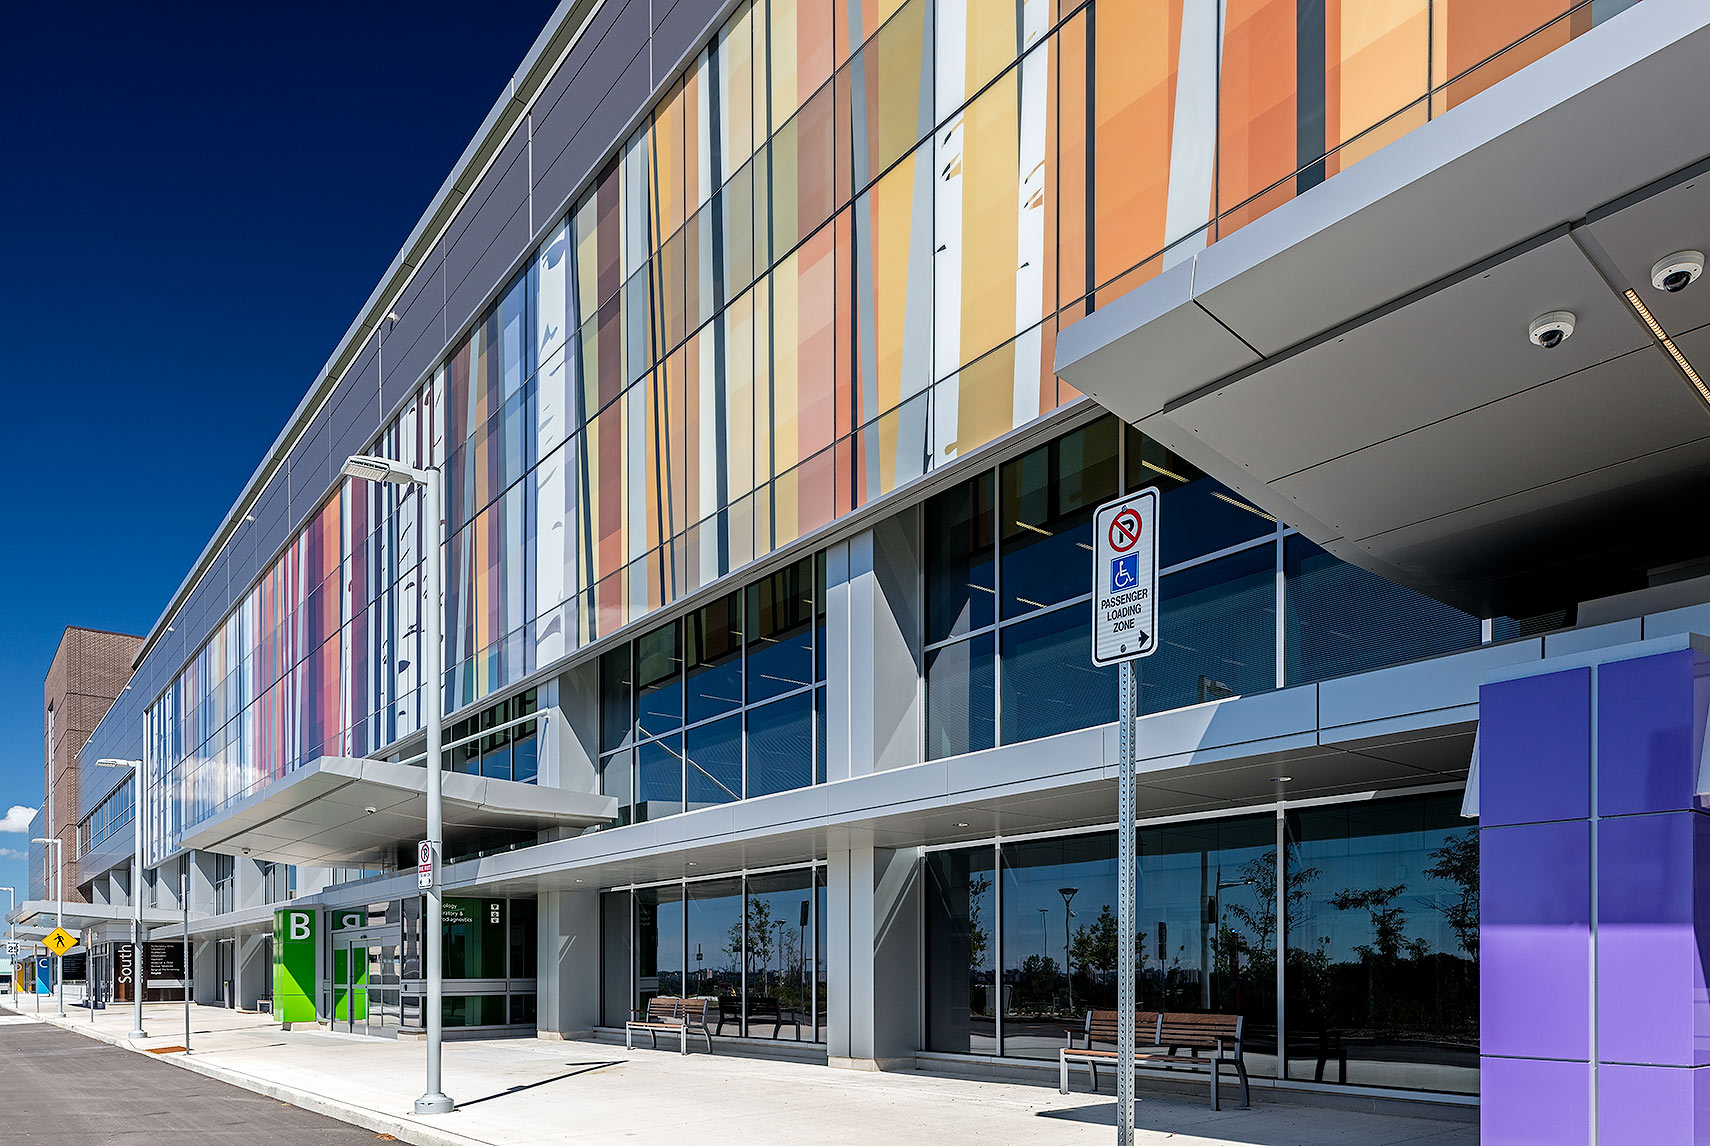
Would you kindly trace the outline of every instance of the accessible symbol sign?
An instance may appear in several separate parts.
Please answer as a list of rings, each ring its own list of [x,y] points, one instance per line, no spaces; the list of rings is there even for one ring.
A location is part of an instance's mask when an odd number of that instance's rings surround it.
[[[1158,550],[1159,491],[1153,487],[1100,506],[1094,517],[1094,570],[1093,663],[1108,665],[1151,655],[1157,648]]]

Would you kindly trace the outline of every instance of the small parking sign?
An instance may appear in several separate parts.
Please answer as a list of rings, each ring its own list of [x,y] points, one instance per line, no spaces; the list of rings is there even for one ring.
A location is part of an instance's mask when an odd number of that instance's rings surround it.
[[[1093,528],[1095,551],[1093,661],[1100,666],[1151,655],[1157,649],[1158,541],[1159,491],[1150,488],[1101,506],[1095,516]]]

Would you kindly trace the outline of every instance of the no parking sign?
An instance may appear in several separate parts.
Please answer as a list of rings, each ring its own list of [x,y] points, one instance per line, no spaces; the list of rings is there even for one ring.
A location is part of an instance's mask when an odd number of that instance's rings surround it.
[[[1093,663],[1104,666],[1150,655],[1157,649],[1158,543],[1159,491],[1149,488],[1099,507],[1094,520],[1094,572]]]

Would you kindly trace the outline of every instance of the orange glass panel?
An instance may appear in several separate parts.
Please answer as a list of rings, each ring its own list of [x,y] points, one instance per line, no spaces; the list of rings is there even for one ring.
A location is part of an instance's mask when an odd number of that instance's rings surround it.
[[[1440,87],[1493,57],[1530,34],[1544,27],[1575,6],[1576,0],[1503,0],[1499,4],[1490,0],[1435,0],[1432,12],[1432,49],[1431,80],[1433,87]],[[1544,45],[1527,54],[1516,68],[1539,57],[1570,39],[1569,30],[1565,22],[1559,29],[1552,27]]]
[[[1426,95],[1430,12],[1429,0],[1325,0],[1326,51],[1325,106],[1326,146],[1332,150]]]
[[[1100,0],[1096,9],[1095,61],[1094,250],[1095,279],[1102,283],[1158,252],[1164,244],[1177,62],[1179,58],[1182,0]]]
[[[649,217],[653,225],[653,241],[657,244],[661,238],[671,236],[682,224],[684,217],[685,110],[686,98],[684,81],[680,78],[654,112],[650,153],[652,176]]]
[[[1221,210],[1242,204],[1296,170],[1296,0],[1227,0],[1219,106],[1218,198]]]
[[[1447,28],[1437,28],[1434,42],[1436,53],[1433,63],[1434,80],[1446,70],[1439,60],[1447,59],[1449,82],[1434,95],[1434,114],[1442,114],[1561,46],[1591,26],[1592,8],[1583,7],[1568,18],[1559,19],[1487,60],[1478,55],[1486,47],[1513,32],[1518,22],[1506,9],[1500,16],[1461,4],[1450,5],[1451,20]],[[1528,12],[1562,7],[1561,0],[1533,0],[1513,6]],[[1478,61],[1469,70],[1454,65],[1476,57]]]

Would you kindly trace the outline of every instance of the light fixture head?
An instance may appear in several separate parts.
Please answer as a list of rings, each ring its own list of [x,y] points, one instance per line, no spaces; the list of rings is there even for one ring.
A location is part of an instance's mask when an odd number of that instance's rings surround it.
[[[1293,777],[1289,775],[1278,775],[1273,777],[1272,778],[1273,782],[1280,783],[1292,782]]]
[[[966,822],[956,822],[954,826],[958,828],[966,828],[970,825]]]
[[[372,455],[354,455],[347,460],[342,469],[342,475],[348,478],[405,485],[421,483],[426,480],[426,473],[397,461]]]
[[[1655,263],[1651,271],[1651,282],[1654,287],[1668,293],[1678,293],[1697,280],[1703,274],[1706,256],[1701,250],[1684,250],[1666,256]]]
[[[1573,334],[1577,320],[1575,315],[1568,311],[1553,311],[1540,316],[1531,323],[1528,330],[1529,339],[1533,344],[1546,349],[1553,349],[1559,346]]]
[[[374,806],[365,806],[364,810],[366,815],[373,815],[377,813],[377,808]]]

